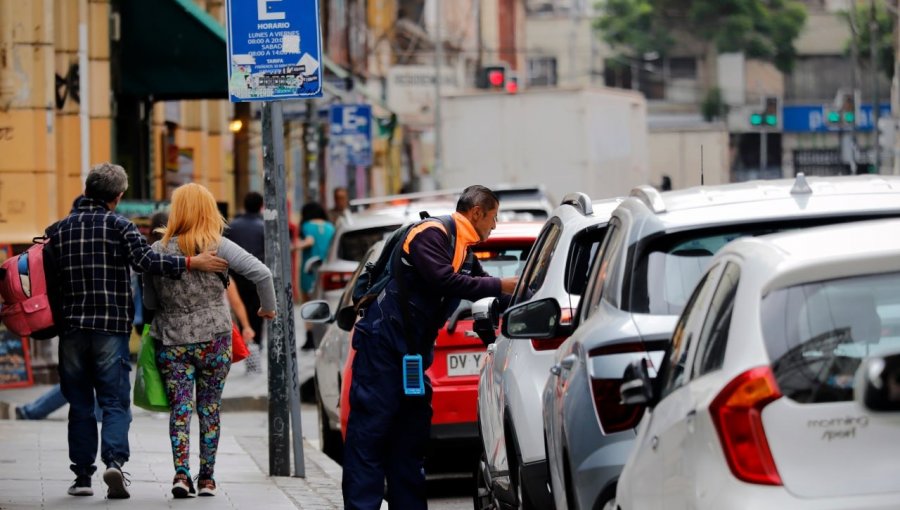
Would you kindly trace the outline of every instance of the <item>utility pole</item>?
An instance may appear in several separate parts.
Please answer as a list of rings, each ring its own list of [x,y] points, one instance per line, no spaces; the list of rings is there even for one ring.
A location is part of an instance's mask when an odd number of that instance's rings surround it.
[[[851,31],[851,49],[852,71],[852,87],[854,95],[859,89],[859,52],[857,42],[859,32],[856,23],[856,6],[852,5],[848,13],[848,18]],[[856,117],[851,125],[850,136],[850,158],[851,174],[858,174],[856,156],[857,151],[856,134],[856,124],[857,120]],[[840,136],[842,145],[845,134],[842,129]],[[857,100],[855,103],[859,109],[859,104]]]
[[[442,145],[441,108],[441,91],[443,56],[443,45],[441,28],[442,22],[442,4],[440,0],[435,0],[434,4],[436,9],[435,22],[435,94],[434,117],[434,166],[432,170],[432,178],[434,189],[438,188],[438,181],[442,167],[442,155],[443,149]]]
[[[878,72],[876,43],[878,27],[874,0],[869,0],[870,14],[869,24],[870,46],[870,61],[873,99],[872,100],[872,114],[873,132],[872,147],[875,173],[880,173],[881,154],[879,143],[879,118],[880,116]]]

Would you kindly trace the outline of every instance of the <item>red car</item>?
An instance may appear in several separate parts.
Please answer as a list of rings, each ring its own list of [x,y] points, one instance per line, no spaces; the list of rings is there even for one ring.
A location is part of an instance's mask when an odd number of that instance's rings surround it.
[[[454,443],[461,441],[477,445],[477,395],[481,362],[487,348],[473,330],[473,322],[468,307],[472,304],[464,301],[444,327],[440,329],[435,345],[433,365],[427,371],[433,387],[433,413],[431,433],[432,440]],[[474,252],[485,271],[496,277],[518,276],[543,223],[539,222],[511,222],[499,224],[488,240],[473,247]],[[349,410],[349,391],[355,351],[351,348],[343,369],[340,404],[341,432],[345,434]]]

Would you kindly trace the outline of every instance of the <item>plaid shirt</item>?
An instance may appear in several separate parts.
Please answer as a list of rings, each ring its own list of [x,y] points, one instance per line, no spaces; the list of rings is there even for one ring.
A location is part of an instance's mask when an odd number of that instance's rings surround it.
[[[128,335],[131,329],[134,312],[129,270],[129,264],[137,271],[173,277],[177,277],[185,271],[185,258],[154,253],[133,223],[109,210],[105,203],[82,196],[75,200],[71,213],[59,223],[51,238],[57,250],[66,329],[81,329]]]

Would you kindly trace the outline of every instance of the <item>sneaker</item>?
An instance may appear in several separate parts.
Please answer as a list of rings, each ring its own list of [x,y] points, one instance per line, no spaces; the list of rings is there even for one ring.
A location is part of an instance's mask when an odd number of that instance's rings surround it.
[[[196,497],[196,491],[190,476],[188,472],[180,468],[176,472],[175,476],[173,480],[172,490],[173,498],[178,499],[191,498]]]
[[[211,478],[199,478],[197,484],[199,492],[199,496],[215,496],[217,487],[216,486],[216,482]]]
[[[78,475],[73,483],[67,491],[69,495],[76,496],[93,496],[93,491],[91,485],[91,476],[87,475]]]
[[[131,483],[126,477],[127,473],[122,471],[120,463],[113,461],[108,466],[103,475],[103,479],[108,487],[107,499],[126,499],[130,498],[130,494],[126,487]]]

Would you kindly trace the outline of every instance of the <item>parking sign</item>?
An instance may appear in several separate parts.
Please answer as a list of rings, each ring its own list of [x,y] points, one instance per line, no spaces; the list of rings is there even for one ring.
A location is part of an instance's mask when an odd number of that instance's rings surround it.
[[[370,104],[333,104],[330,110],[330,149],[335,160],[352,166],[367,166],[371,164],[372,156],[371,132],[372,126],[372,109]]]
[[[322,48],[318,0],[226,0],[228,58],[229,95],[232,102],[251,101],[262,101],[322,97]]]

